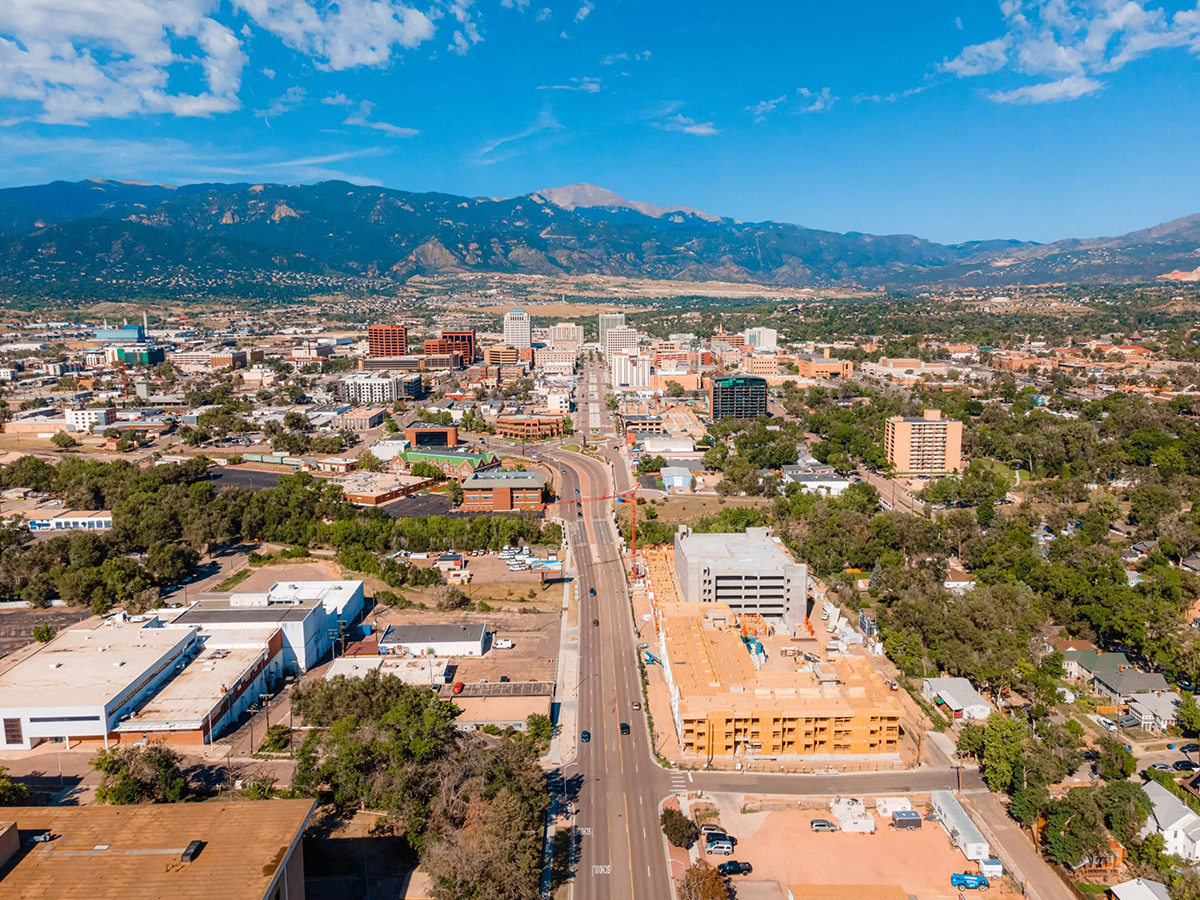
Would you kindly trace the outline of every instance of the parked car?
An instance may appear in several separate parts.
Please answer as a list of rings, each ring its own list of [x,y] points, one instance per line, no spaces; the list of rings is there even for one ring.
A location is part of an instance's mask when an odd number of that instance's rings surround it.
[[[464,685],[462,681],[455,683],[452,688],[452,693],[458,695],[463,691]]]
[[[503,675],[498,679],[502,683],[509,683],[510,679],[507,675]]]
[[[753,869],[751,864],[747,862],[742,862],[733,860],[717,865],[718,873],[724,876],[745,875],[752,873]]]
[[[1172,770],[1171,765],[1164,763],[1156,763],[1150,766],[1151,770],[1166,772],[1171,772]]]
[[[836,832],[838,829],[834,823],[825,819],[814,819],[810,824],[811,831],[816,832]]]
[[[1099,725],[1111,732],[1116,732],[1118,729],[1116,723],[1105,717],[1098,716],[1096,720]]]
[[[1200,771],[1200,764],[1186,759],[1179,760],[1172,764],[1173,769],[1178,772],[1195,772]]]
[[[631,730],[629,724],[625,722],[621,722],[619,726],[620,731],[621,735],[629,735]]]
[[[973,890],[986,891],[989,887],[988,879],[984,876],[978,874],[966,873],[953,873],[950,878],[951,886],[963,890]]]
[[[499,639],[494,642],[493,647],[496,649],[513,649],[515,645],[511,639]]]
[[[733,843],[727,840],[718,840],[706,842],[705,850],[706,854],[731,856],[734,851]]]
[[[580,734],[580,739],[582,743],[586,743],[590,742],[590,732],[586,730],[582,730]]]
[[[700,827],[700,833],[706,837],[706,841],[708,835],[720,835],[725,836],[726,832],[722,826],[714,824],[705,824]]]
[[[1195,753],[1200,752],[1200,744],[1196,743],[1189,743],[1184,745],[1180,748],[1183,753]]]

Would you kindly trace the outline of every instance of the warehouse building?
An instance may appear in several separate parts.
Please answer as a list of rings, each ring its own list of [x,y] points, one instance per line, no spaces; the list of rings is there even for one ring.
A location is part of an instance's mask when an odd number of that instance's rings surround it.
[[[379,639],[379,650],[382,655],[394,654],[399,655],[438,657],[481,657],[487,649],[487,632],[485,624],[435,624],[431,625],[390,625]]]
[[[728,533],[696,534],[687,526],[681,526],[676,534],[674,562],[683,600],[690,603],[725,603],[734,611],[782,618],[791,623],[802,623],[807,613],[807,569],[804,564],[796,563],[767,528],[747,528],[744,534]]]
[[[87,900],[116,897],[185,900],[305,900],[303,834],[317,804],[312,799],[102,806],[13,807],[0,812],[0,896],[30,900]],[[49,840],[30,840],[35,835],[49,835]]]
[[[100,739],[107,745],[110,735],[124,718],[153,697],[160,687],[186,665],[199,648],[197,627],[166,629],[119,621],[120,616],[97,628],[68,630],[0,672],[0,750],[28,750],[44,740]]]

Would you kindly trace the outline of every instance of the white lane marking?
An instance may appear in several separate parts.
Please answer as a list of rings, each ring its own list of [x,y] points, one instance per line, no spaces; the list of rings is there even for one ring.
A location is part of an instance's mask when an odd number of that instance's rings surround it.
[[[694,782],[693,773],[689,771],[688,774],[688,781],[690,782]]]

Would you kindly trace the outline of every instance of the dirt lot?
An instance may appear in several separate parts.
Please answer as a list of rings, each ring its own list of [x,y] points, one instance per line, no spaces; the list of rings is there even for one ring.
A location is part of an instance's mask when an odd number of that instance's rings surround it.
[[[897,884],[912,897],[956,899],[959,892],[950,886],[949,879],[953,872],[977,872],[976,864],[965,859],[939,824],[926,822],[919,831],[893,831],[876,818],[879,829],[875,834],[813,833],[809,825],[814,818],[831,819],[828,809],[789,810],[743,814],[729,796],[714,798],[722,810],[721,823],[738,841],[734,858],[752,863],[754,871],[744,882],[775,881],[785,890],[788,884]],[[993,881],[990,896],[1011,897],[1017,895],[1010,883]],[[726,861],[724,857],[711,857],[716,862]]]
[[[378,614],[379,631],[391,624],[436,624],[485,623],[490,631],[495,631],[496,638],[513,640],[514,648],[507,650],[492,649],[482,658],[455,658],[452,663],[457,666],[455,681],[476,682],[482,679],[497,683],[502,674],[514,681],[538,681],[553,682],[556,677],[561,621],[559,613],[523,614],[494,611],[490,613],[466,612],[436,612],[429,610],[388,610]]]
[[[667,522],[688,522],[707,516],[717,515],[726,507],[769,507],[771,501],[752,497],[728,497],[722,504],[715,495],[673,495],[665,499],[652,504],[658,513],[657,520]],[[617,504],[617,513],[622,522],[627,521],[631,514],[628,509],[628,504]],[[639,507],[639,521],[644,521],[646,505]]]
[[[254,592],[265,591],[277,582],[290,581],[334,581],[342,579],[341,567],[334,562],[318,559],[311,559],[306,562],[293,562],[284,564],[268,565],[256,568],[251,575],[237,585],[235,590],[241,592]]]
[[[311,900],[360,900],[383,897],[428,896],[429,881],[424,873],[414,870],[416,861],[403,838],[373,835],[372,828],[379,817],[361,811],[349,819],[336,818],[323,809],[318,811],[304,838],[305,876],[305,894]]]

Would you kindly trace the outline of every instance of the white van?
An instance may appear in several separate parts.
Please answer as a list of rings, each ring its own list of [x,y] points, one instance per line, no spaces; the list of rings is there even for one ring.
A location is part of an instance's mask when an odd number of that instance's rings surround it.
[[[513,649],[515,645],[511,639],[498,639],[493,644],[494,649]]]

